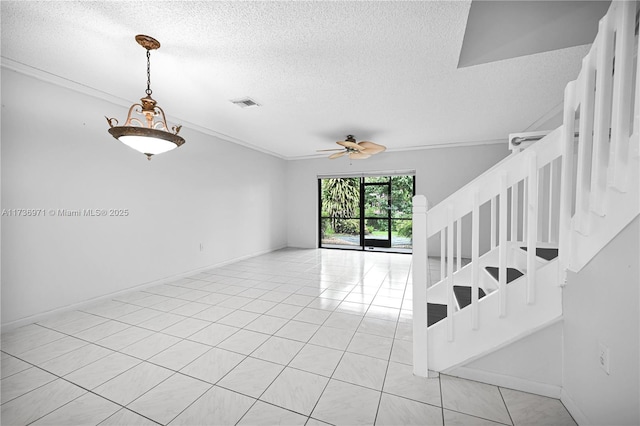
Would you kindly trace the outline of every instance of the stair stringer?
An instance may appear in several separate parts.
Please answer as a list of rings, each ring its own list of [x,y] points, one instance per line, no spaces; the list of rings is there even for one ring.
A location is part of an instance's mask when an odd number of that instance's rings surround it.
[[[443,371],[492,352],[507,344],[514,342],[530,334],[534,331],[562,317],[562,289],[558,284],[558,260],[557,258],[536,270],[537,281],[534,304],[526,304],[527,274],[507,285],[507,311],[504,317],[499,317],[499,296],[497,291],[488,295],[478,302],[478,330],[472,330],[472,308],[468,307],[453,314],[453,340],[449,341],[447,335],[447,318],[428,328],[427,337],[428,341],[427,350],[430,370]]]

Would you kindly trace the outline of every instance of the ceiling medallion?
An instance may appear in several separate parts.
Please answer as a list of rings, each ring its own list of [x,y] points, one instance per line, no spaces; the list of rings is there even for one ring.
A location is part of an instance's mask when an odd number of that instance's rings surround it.
[[[150,161],[151,156],[172,150],[184,144],[185,140],[178,134],[182,126],[173,126],[170,133],[168,128],[164,111],[158,106],[156,101],[151,97],[152,91],[150,87],[150,51],[158,49],[161,45],[156,39],[145,35],[136,35],[135,40],[146,50],[147,62],[147,83],[146,96],[140,99],[141,103],[136,103],[131,106],[124,126],[117,126],[118,120],[114,118],[106,118],[110,126],[109,132],[112,136],[128,146],[146,155]]]

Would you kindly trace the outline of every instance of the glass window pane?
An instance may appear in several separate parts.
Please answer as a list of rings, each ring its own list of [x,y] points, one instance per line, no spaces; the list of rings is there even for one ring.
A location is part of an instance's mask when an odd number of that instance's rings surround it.
[[[321,180],[321,213],[322,217],[351,218],[355,218],[359,217],[360,205],[359,207],[360,195],[360,182],[359,178],[330,178]]]
[[[350,247],[360,247],[360,219],[354,219],[328,218],[323,218],[321,221],[321,247]]]
[[[391,179],[391,190],[392,194],[391,199],[391,209],[393,218],[411,218],[412,214],[413,181],[413,176],[393,176]]]
[[[388,191],[388,185],[367,185],[364,187],[365,197],[365,217],[388,217],[389,208]]]
[[[392,220],[392,237],[391,246],[394,248],[405,248],[409,249],[412,248],[412,219],[402,220]]]
[[[375,239],[388,240],[388,219],[365,219],[365,239]]]
[[[368,176],[364,178],[364,182],[367,183],[384,183],[389,182],[390,178],[389,176]]]

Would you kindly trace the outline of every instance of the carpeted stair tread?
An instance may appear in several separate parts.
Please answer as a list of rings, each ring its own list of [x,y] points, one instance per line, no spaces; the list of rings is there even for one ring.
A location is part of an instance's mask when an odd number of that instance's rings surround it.
[[[428,324],[426,325],[430,326],[434,324],[447,317],[447,305],[443,304],[431,303],[427,303]]]
[[[517,269],[508,267],[507,270],[507,284],[519,278],[524,275],[522,272]],[[488,266],[484,268],[499,282],[499,267],[494,267]]]
[[[472,300],[472,291],[471,287],[454,285],[454,293],[461,309],[471,304]],[[482,288],[478,288],[478,300],[486,296],[486,294]]]
[[[546,260],[550,261],[554,259],[558,256],[558,249],[554,248],[536,248],[536,256]],[[527,247],[521,247],[522,250],[527,251]]]

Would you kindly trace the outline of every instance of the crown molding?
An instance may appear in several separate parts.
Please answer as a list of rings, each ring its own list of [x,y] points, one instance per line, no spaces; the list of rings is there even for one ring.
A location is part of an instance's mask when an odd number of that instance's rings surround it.
[[[0,56],[0,67],[70,90],[126,108],[130,108],[130,101],[86,85],[31,66],[6,57]],[[189,129],[232,143],[284,160],[291,161],[326,158],[325,154],[317,154],[298,156],[285,156],[242,140],[193,123],[176,116],[167,115],[171,121],[183,123],[183,129]],[[431,144],[389,149],[385,152],[417,151],[424,150],[491,145],[508,143],[507,138],[503,139],[479,140]],[[535,122],[540,122],[548,116],[552,116],[558,107],[556,107]]]
[[[445,143],[438,143],[425,145],[421,145],[409,147],[387,149],[385,152],[419,151],[424,150],[440,149],[455,148],[501,144],[508,145],[508,138],[502,139],[482,140]],[[295,156],[285,157],[286,160],[296,161],[297,160],[320,159],[327,158],[325,154],[312,154],[314,155]]]
[[[129,109],[131,105],[130,101],[72,80],[57,75],[5,57],[1,55],[0,60],[0,67],[9,70],[64,88]],[[166,115],[172,121],[182,123],[184,129],[189,129],[232,143],[281,159],[288,160],[285,156],[279,154],[225,134],[204,127],[172,115]]]

